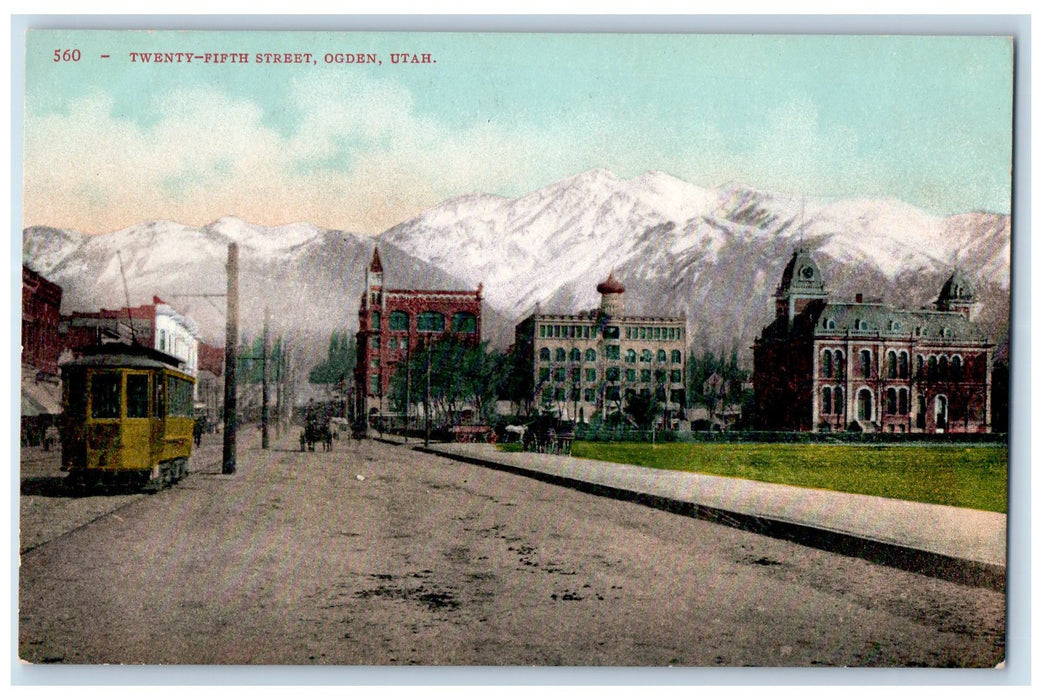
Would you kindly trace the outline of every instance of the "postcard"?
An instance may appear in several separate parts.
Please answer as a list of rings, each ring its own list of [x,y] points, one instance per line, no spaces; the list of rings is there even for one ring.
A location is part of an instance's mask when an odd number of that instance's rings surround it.
[[[1004,35],[107,30],[30,29],[25,42],[18,658],[28,665],[401,667],[996,668],[1006,662],[1014,40]]]

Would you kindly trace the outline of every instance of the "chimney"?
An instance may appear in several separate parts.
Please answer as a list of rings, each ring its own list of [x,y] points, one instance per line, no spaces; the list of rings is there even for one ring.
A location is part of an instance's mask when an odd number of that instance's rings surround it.
[[[861,293],[857,293],[855,299],[857,304],[858,303],[863,303],[863,294]]]

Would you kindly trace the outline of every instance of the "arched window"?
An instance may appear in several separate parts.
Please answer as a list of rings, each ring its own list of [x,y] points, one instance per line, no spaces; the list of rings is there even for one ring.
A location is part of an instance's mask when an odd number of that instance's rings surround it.
[[[585,351],[585,360],[588,362],[595,362],[597,358],[597,354],[595,349],[590,348]]]
[[[825,350],[823,357],[823,377],[832,377],[834,372],[833,361],[833,354],[831,350]]]
[[[837,414],[841,414],[845,413],[844,395],[842,387],[835,387],[833,394],[834,412]]]
[[[945,355],[941,355],[938,361],[938,377],[942,379],[946,379],[948,377],[949,363],[948,357]]]
[[[671,356],[671,362],[677,364],[682,363],[682,354],[680,350],[674,349]]]
[[[653,359],[653,352],[649,349],[645,349],[641,351],[640,358],[642,362],[647,363],[651,363]]]
[[[901,415],[907,415],[909,411],[908,390],[902,387],[898,392],[898,413]]]
[[[871,376],[872,355],[870,350],[861,350],[860,353],[861,373],[864,378],[870,378]]]
[[[886,413],[889,415],[895,415],[898,411],[898,406],[897,391],[893,388],[888,388],[886,394]]]
[[[477,333],[477,320],[474,314],[467,312],[455,312],[452,318],[452,332],[457,333]]]
[[[565,362],[567,355],[566,350],[560,347],[555,350],[555,360],[558,362]]]
[[[570,353],[570,361],[577,362],[581,361],[582,355],[580,348],[573,348]]]
[[[948,422],[948,405],[947,398],[943,395],[938,395],[935,400],[935,428],[940,431],[946,430]]]
[[[540,361],[545,362],[549,362],[551,358],[551,352],[549,348],[545,347],[541,348],[539,353]]]
[[[963,365],[961,356],[957,355],[952,357],[951,368],[951,375],[954,380],[959,381],[963,380]]]
[[[917,355],[916,360],[916,376],[920,379],[924,378],[925,372],[925,358],[921,355]]]
[[[869,421],[873,419],[872,402],[872,394],[869,389],[864,388],[858,391],[857,398],[857,408],[859,420]]]
[[[822,413],[827,415],[832,413],[832,391],[830,387],[826,387],[823,389],[822,400]]]
[[[406,312],[395,310],[390,313],[389,320],[389,329],[392,331],[409,331],[409,316]]]
[[[442,314],[432,311],[425,311],[418,314],[417,319],[417,330],[420,332],[444,332],[445,328],[445,318]]]
[[[937,378],[938,374],[937,368],[938,366],[937,356],[931,356],[928,358],[927,369],[927,373],[928,379],[933,380]]]
[[[887,355],[887,370],[888,378],[895,379],[898,375],[898,361],[896,352],[890,350]]]
[[[909,375],[909,357],[907,352],[903,351],[899,355],[899,377],[903,379],[907,379]]]
[[[834,353],[834,358],[836,373],[836,377],[840,379],[844,379],[846,372],[846,366],[843,352],[838,350]]]
[[[667,360],[667,352],[663,349],[658,349],[656,356],[656,361],[664,364]]]
[[[632,349],[628,349],[625,354],[625,362],[630,363],[636,363],[637,359],[636,351]]]
[[[380,330],[381,317],[379,311],[373,311],[371,314],[371,329],[376,330]]]

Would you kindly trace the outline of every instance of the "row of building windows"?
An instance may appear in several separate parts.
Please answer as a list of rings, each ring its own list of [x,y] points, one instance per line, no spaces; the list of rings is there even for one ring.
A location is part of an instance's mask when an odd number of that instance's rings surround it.
[[[963,374],[963,362],[961,356],[955,355],[950,359],[946,354],[929,356],[917,355],[916,377],[931,379],[961,379]],[[886,377],[892,379],[907,379],[909,375],[909,354],[905,351],[896,352],[892,350],[887,352],[883,371]],[[842,378],[846,375],[843,351],[826,349],[822,356],[822,375],[827,378]],[[864,378],[870,378],[872,374],[872,352],[866,349],[858,352],[860,375]]]
[[[586,362],[597,362],[597,353],[595,349],[589,347],[584,353],[578,348],[572,348],[569,352],[564,348],[557,348],[552,354],[550,348],[540,348],[539,357],[541,362],[551,362],[551,357],[558,362],[581,362],[584,357]],[[641,362],[646,363],[656,362],[663,363],[670,361],[675,364],[683,363],[681,350],[673,350],[669,355],[663,348],[654,353],[649,349],[643,349],[639,356]],[[610,359],[619,359],[620,346],[607,346],[605,350],[606,357]],[[637,352],[630,348],[625,354],[625,362],[630,363],[636,363],[638,358]]]
[[[887,389],[884,395],[886,415],[908,415],[910,408],[909,393],[906,388],[896,389],[892,387]],[[843,389],[839,387],[823,387],[821,394],[821,414],[826,415],[841,415],[845,413],[845,406],[843,400]],[[867,420],[871,418],[871,407],[872,395],[869,389],[861,389],[858,394],[858,417],[862,420]]]
[[[854,319],[852,330],[856,332],[869,332],[870,329],[867,321],[863,319]],[[901,322],[896,320],[891,319],[888,324],[888,332],[898,333],[902,331],[903,327]],[[924,326],[916,326],[913,330],[914,337],[928,337],[929,333],[928,328]],[[824,318],[821,326],[827,330],[836,330],[836,321],[831,318]],[[938,331],[938,337],[945,338],[952,338],[952,332],[949,327],[941,327]]]
[[[674,327],[626,327],[625,335],[626,339],[653,340],[681,340],[681,329]]]
[[[446,325],[446,320],[443,314],[433,311],[425,311],[418,314],[416,318],[417,332],[444,332]],[[465,312],[455,312],[452,317],[450,326],[453,333],[477,333],[477,319],[473,313]],[[388,321],[390,331],[408,331],[410,327],[410,316],[406,312],[395,310],[390,313]],[[371,328],[375,330],[380,328],[381,316],[380,311],[373,311],[371,315]]]
[[[604,377],[607,382],[619,382],[624,375],[625,381],[634,383],[638,381],[646,383],[651,382],[653,377],[656,382],[663,383],[668,379],[672,383],[681,383],[683,375],[681,370],[673,370],[669,371],[662,369],[656,370],[644,369],[639,371],[639,376],[637,369],[627,369],[623,372],[619,367],[610,367],[605,370]],[[549,368],[544,367],[539,369],[538,376],[541,382],[549,381],[552,375],[556,382],[566,382],[570,376],[572,381],[578,383],[581,377],[586,383],[595,383],[597,379],[597,370],[593,368],[587,368],[581,372],[579,368],[572,368],[570,372],[564,367],[556,368],[552,374]]]
[[[580,389],[575,387],[569,388],[557,386],[559,387],[546,387],[541,394],[548,399],[559,401],[571,401],[576,402],[580,400],[586,403],[597,403],[597,388]],[[604,398],[609,401],[619,401],[622,395],[618,386],[610,386],[604,388]],[[676,404],[682,404],[684,400],[684,392],[680,389],[674,389],[669,392],[670,402]],[[625,394],[629,398],[638,394],[650,395],[650,390],[646,389],[636,390],[627,388]],[[660,387],[656,391],[656,397],[661,401],[665,401],[666,391]]]
[[[885,414],[890,415],[909,415],[909,397],[908,390],[903,388],[899,389],[889,388],[885,394]],[[826,415],[843,415],[845,411],[845,406],[843,402],[843,390],[839,387],[826,387],[822,389],[821,406],[821,414]],[[872,392],[867,389],[862,389],[858,392],[856,409],[859,420],[872,420]]]
[[[598,337],[599,329],[597,325],[579,324],[568,325],[558,324],[539,324],[539,338],[563,338],[594,339]],[[627,327],[625,329],[625,338],[629,340],[682,340],[682,330],[677,327]],[[608,326],[603,329],[603,334],[606,339],[620,339],[620,333],[619,326]]]
[[[582,325],[540,324],[539,329],[540,338],[580,338],[585,339],[596,338],[598,334],[598,329],[596,326]]]

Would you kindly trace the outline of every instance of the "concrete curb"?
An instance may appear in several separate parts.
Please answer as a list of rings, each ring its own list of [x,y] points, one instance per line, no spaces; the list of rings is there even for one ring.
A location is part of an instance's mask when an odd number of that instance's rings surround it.
[[[1006,588],[1006,567],[933,552],[830,529],[826,527],[722,509],[717,507],[605,485],[472,456],[442,451],[433,448],[380,439],[385,443],[405,447],[421,452],[497,470],[604,497],[626,501],[755,533],[916,573],[965,585],[1004,592]]]

